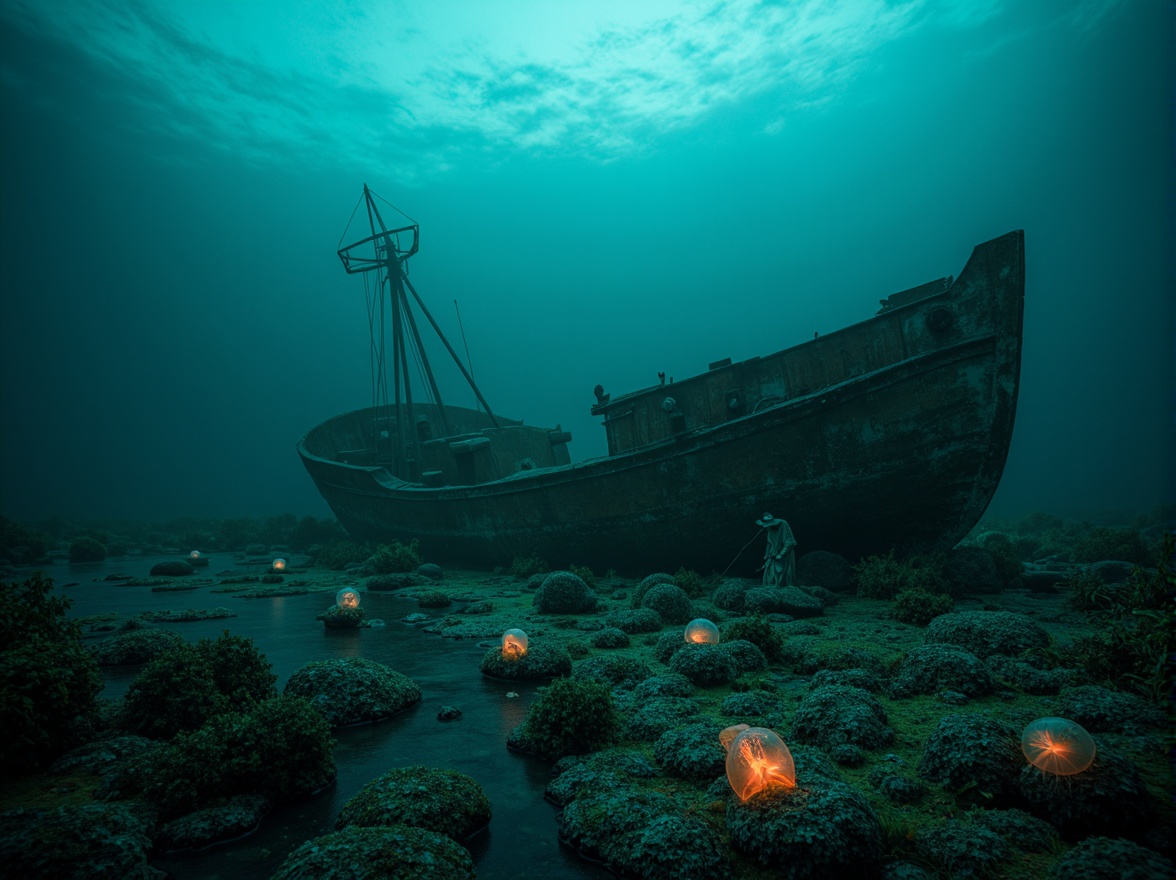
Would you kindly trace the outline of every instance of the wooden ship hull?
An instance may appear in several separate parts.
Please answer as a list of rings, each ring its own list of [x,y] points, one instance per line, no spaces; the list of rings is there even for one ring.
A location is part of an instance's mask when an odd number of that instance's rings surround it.
[[[1010,443],[1017,397],[1024,291],[1023,234],[1018,230],[976,247],[958,279],[945,278],[889,297],[875,317],[768,356],[714,365],[703,375],[610,398],[599,389],[593,412],[604,419],[609,455],[572,464],[565,432],[504,421],[470,409],[405,403],[350,412],[313,427],[296,445],[303,463],[341,524],[356,540],[417,542],[427,560],[474,567],[509,566],[516,556],[537,555],[558,568],[574,564],[635,574],[686,569],[749,575],[759,566],[765,540],[754,522],[767,511],[790,522],[800,553],[827,549],[855,561],[869,554],[951,548],[971,530],[984,512],[999,482]],[[413,439],[395,469],[380,446],[400,430]],[[448,432],[437,436],[443,416]]]

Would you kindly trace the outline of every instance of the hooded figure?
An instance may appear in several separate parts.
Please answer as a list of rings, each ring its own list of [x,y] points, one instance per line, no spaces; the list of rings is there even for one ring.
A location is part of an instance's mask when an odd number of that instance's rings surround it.
[[[796,541],[787,522],[773,517],[771,513],[766,513],[755,523],[767,531],[767,544],[764,555],[763,582],[764,586],[789,586],[795,583],[795,553]]]

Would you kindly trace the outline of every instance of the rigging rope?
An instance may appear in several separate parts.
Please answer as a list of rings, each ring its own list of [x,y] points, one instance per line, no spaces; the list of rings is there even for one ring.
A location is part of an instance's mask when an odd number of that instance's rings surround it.
[[[744,550],[759,537],[760,533],[764,531],[764,529],[760,528],[753,537],[740,549],[724,571],[720,575],[720,577],[725,576],[730,569],[735,563]]]

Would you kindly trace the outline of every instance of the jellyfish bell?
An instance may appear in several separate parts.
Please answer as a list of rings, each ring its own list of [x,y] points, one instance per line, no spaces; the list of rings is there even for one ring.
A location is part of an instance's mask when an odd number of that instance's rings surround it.
[[[517,660],[524,656],[527,652],[529,641],[527,634],[520,629],[514,628],[504,632],[501,642],[501,648],[504,659]]]
[[[719,737],[720,743],[725,751],[729,751],[732,742],[739,733],[749,729],[749,725],[745,724],[739,724],[725,728],[720,732]]]
[[[201,558],[202,554],[198,550],[194,550],[189,553],[189,558],[193,560],[197,560]]]
[[[738,733],[730,743],[726,760],[726,772],[729,784],[743,802],[756,794],[770,788],[779,787],[790,788],[795,786],[795,764],[789,749],[775,732],[765,728],[751,727]]]
[[[708,619],[700,618],[692,620],[686,627],[684,634],[686,643],[703,644],[717,644],[719,640],[719,632],[717,626]]]
[[[360,596],[356,590],[349,588],[344,588],[337,593],[336,600],[338,607],[345,609],[353,609],[358,607],[360,603]]]
[[[284,571],[287,566],[287,561],[283,558],[275,558],[272,563],[272,569],[275,571]]]
[[[1086,770],[1093,762],[1096,751],[1094,740],[1086,730],[1078,724],[1068,719],[1057,717],[1043,717],[1032,722],[1024,728],[1021,739],[1022,750],[1030,764],[1047,773],[1061,776],[1078,774]]]

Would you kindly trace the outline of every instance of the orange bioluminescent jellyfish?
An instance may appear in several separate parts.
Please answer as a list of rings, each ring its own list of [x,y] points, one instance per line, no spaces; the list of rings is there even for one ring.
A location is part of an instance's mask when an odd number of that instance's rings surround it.
[[[789,749],[775,732],[765,728],[751,727],[737,734],[732,741],[727,754],[726,771],[729,784],[743,802],[766,788],[776,786],[795,787],[795,765]]]
[[[509,660],[518,660],[526,654],[529,644],[528,635],[523,631],[517,628],[508,630],[502,635],[501,647],[503,658]]]
[[[739,724],[723,729],[719,735],[720,743],[725,751],[729,751],[731,744],[737,735],[750,728],[748,724]]]
[[[693,620],[686,626],[684,635],[686,643],[705,644],[718,644],[720,638],[717,626],[708,619],[699,618]]]
[[[1074,721],[1058,717],[1043,717],[1032,722],[1024,728],[1021,740],[1022,750],[1029,762],[1040,770],[1056,775],[1072,775],[1080,773],[1089,768],[1094,759],[1096,751],[1095,743],[1089,733]]]
[[[348,609],[353,609],[358,607],[360,603],[360,596],[354,589],[344,588],[337,593],[336,600],[338,607]]]
[[[278,572],[284,571],[287,567],[287,561],[283,558],[275,558],[272,563],[272,570]]]

